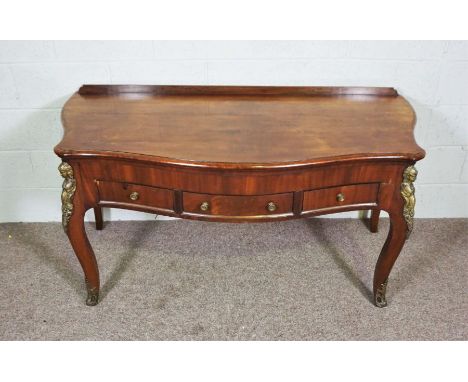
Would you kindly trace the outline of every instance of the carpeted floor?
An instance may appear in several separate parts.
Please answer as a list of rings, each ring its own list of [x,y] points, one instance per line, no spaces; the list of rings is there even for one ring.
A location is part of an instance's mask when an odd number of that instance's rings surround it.
[[[388,230],[388,219],[381,219],[380,233],[371,235],[363,221],[343,219],[309,219],[297,221],[255,224],[227,224],[184,221],[108,222],[103,231],[95,231],[90,223],[87,229],[100,266],[102,285],[101,302],[95,307],[86,306],[82,272],[59,223],[0,224],[0,340],[468,340],[468,250],[468,219],[436,219],[416,220],[413,234],[403,250],[390,277],[387,295],[389,306],[382,309],[372,306],[370,290],[374,265]]]

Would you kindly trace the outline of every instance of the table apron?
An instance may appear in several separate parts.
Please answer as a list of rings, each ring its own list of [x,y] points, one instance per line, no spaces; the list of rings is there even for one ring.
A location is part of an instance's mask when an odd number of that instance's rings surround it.
[[[358,203],[354,206],[323,208],[310,211],[302,211],[302,199],[292,215],[296,217],[329,213],[357,209],[377,208],[387,210],[395,200],[396,190],[399,190],[403,170],[409,163],[394,161],[382,161],[359,163],[340,163],[302,168],[289,168],[262,170],[227,170],[156,165],[118,160],[100,159],[75,159],[83,186],[85,201],[89,207],[106,204],[100,200],[97,183],[101,181],[116,182],[166,189],[181,193],[187,192],[217,195],[261,195],[287,193],[295,193],[295,199],[302,197],[304,192],[334,187],[367,184],[378,184],[378,197],[375,203]],[[141,207],[132,208],[131,204],[121,205],[117,203],[112,206],[123,208],[145,210]],[[172,213],[168,211],[167,215],[179,215],[182,211],[175,205]],[[182,217],[192,218],[186,214]]]
[[[271,170],[214,170],[202,168],[182,168],[167,166],[149,165],[117,160],[78,160],[83,180],[102,180],[133,183],[149,186],[193,192],[229,195],[257,195],[310,190],[343,185],[366,183],[400,183],[403,169],[409,164],[403,162],[382,162],[331,164],[300,169],[292,168],[286,168]]]

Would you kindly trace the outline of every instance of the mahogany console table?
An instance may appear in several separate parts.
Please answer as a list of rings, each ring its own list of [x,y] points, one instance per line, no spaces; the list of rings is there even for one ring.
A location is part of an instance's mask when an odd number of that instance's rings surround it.
[[[386,306],[386,288],[388,276],[413,226],[415,199],[414,183],[417,173],[414,164],[426,154],[414,141],[415,114],[409,103],[392,88],[326,87],[249,87],[193,86],[84,85],[67,101],[62,113],[64,136],[54,152],[63,159],[59,171],[64,179],[62,197],[63,226],[83,269],[88,293],[86,305],[97,305],[100,285],[98,266],[84,227],[84,216],[87,209],[94,208],[97,229],[103,229],[101,207],[121,208],[149,212],[176,217],[217,222],[261,222],[300,218],[351,210],[371,210],[370,230],[376,233],[380,210],[388,211],[391,223],[388,236],[376,264],[373,286],[374,304],[379,307]]]

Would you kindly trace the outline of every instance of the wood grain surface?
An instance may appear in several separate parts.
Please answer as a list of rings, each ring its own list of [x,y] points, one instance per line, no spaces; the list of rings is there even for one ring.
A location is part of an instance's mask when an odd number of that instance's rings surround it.
[[[225,168],[260,168],[321,163],[329,161],[369,158],[388,158],[418,160],[424,156],[424,151],[416,143],[413,136],[415,116],[409,103],[391,88],[217,87],[204,87],[86,86],[66,103],[62,115],[65,133],[63,139],[54,149],[60,157],[93,156],[138,159],[162,163]]]

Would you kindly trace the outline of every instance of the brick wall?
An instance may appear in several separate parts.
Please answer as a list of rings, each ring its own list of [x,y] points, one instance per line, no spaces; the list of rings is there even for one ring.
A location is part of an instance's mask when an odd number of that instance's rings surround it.
[[[410,101],[416,110],[418,121],[415,133],[418,143],[427,150],[427,156],[418,166],[420,173],[416,184],[418,201],[415,217],[468,217],[468,42],[423,41],[381,42],[341,41],[259,42],[200,42],[142,41],[134,42],[0,41],[0,221],[60,221],[60,195],[61,179],[57,171],[59,160],[51,150],[61,137],[60,109],[66,99],[83,83],[207,84],[258,85],[332,85],[393,86]],[[134,212],[114,210],[106,213],[108,219],[147,219],[149,215]],[[356,212],[339,216],[357,216]]]

